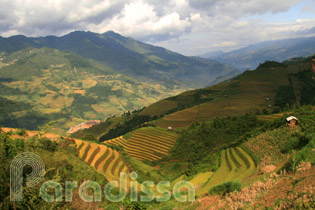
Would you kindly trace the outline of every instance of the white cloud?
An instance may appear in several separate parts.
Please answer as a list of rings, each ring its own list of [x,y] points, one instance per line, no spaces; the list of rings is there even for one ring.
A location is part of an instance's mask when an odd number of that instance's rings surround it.
[[[45,1],[37,0],[0,0],[0,35],[7,36],[18,34],[23,34],[28,36],[61,35],[76,30],[89,30],[95,32],[102,33],[108,30],[112,30],[124,35],[165,47],[188,55],[199,54],[214,50],[229,50],[261,41],[310,35],[314,33],[315,17],[306,19],[302,17],[298,20],[290,22],[286,20],[280,21],[266,21],[262,15],[284,13],[297,4],[302,2],[301,13],[311,13],[314,9],[314,2],[307,0],[234,0],[225,1],[221,0],[117,0],[66,0],[49,0]]]
[[[120,14],[117,14],[111,21],[105,20],[101,25],[96,25],[91,28],[97,31],[102,29],[109,30],[113,30],[122,34],[142,39],[150,39],[154,40],[159,36],[175,36],[182,33],[188,29],[191,24],[187,18],[181,19],[180,15],[175,12],[162,16],[158,16],[157,12],[155,11],[153,6],[146,3],[142,1],[136,1],[126,5],[123,9]]]

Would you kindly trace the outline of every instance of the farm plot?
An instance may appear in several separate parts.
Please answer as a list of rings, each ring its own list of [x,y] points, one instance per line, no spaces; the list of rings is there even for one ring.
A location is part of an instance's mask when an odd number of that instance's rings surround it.
[[[97,171],[105,176],[109,181],[114,180],[119,180],[120,172],[124,172],[129,173],[128,167],[123,160],[121,154],[117,151],[110,148],[105,145],[94,143],[87,142],[80,140],[75,140],[78,150],[79,157],[93,167]]]
[[[256,169],[255,164],[253,160],[249,154],[244,151],[241,147],[237,147],[233,148],[230,148],[221,152],[221,164],[220,168],[216,171],[210,180],[196,193],[199,195],[203,195],[207,193],[208,193],[209,189],[214,186],[224,182],[237,179],[237,180],[241,180],[252,174],[255,170]]]
[[[169,151],[174,145],[178,136],[178,134],[166,130],[161,128],[153,127],[144,127],[146,128],[141,128],[135,131],[131,134],[130,138],[126,139],[122,136],[103,142],[107,144],[117,145],[121,145],[124,149],[130,156],[140,160],[144,160],[144,159],[152,161],[160,159],[163,157],[168,155]]]

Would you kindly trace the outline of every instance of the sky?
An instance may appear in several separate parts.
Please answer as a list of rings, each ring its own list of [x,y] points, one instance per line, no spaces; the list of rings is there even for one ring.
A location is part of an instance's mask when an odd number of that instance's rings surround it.
[[[214,51],[229,51],[243,47],[263,41],[310,36],[315,36],[315,0],[145,0],[26,0],[0,0],[0,36],[7,37],[19,34],[34,37],[52,35],[61,36],[74,31],[90,31],[98,33],[103,33],[109,30],[119,33],[124,36],[131,37],[140,41],[162,47],[186,55],[199,55]]]

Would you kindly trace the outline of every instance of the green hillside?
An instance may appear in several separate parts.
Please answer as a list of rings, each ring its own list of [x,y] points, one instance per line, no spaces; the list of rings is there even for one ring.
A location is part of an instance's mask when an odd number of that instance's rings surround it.
[[[233,79],[207,88],[194,90],[185,92],[177,96],[171,97],[155,103],[144,109],[140,114],[157,116],[166,115],[166,116],[156,121],[155,124],[162,127],[169,127],[167,126],[178,127],[189,126],[192,122],[210,120],[219,117],[250,112],[255,112],[258,110],[269,109],[270,113],[276,105],[282,108],[287,104],[292,105],[298,101],[302,104],[309,104],[315,97],[314,92],[310,90],[314,88],[314,80],[312,80],[311,64],[309,58],[301,62],[287,65],[268,61],[253,71],[246,71],[241,75]]]
[[[56,120],[55,126],[64,131],[77,124],[85,120],[94,119],[104,119],[111,116],[120,114],[125,111],[138,109],[148,105],[162,98],[182,92],[186,88],[179,85],[154,81],[150,80],[144,81],[140,81],[132,77],[116,73],[111,69],[91,60],[87,60],[70,52],[65,52],[54,49],[46,48],[37,49],[35,48],[28,48],[10,54],[4,53],[1,54],[0,81],[0,88],[1,114],[0,123],[2,126],[15,127],[20,127],[30,129],[37,129],[37,126],[42,124],[50,120]]]
[[[297,103],[302,104],[311,104],[315,97],[314,93],[315,83],[312,77],[311,66],[310,61],[312,57],[306,57],[293,60],[289,60],[282,63],[267,61],[259,66],[256,70],[251,71],[247,71],[235,78],[207,88],[192,90],[164,99],[152,104],[139,112],[126,116],[117,117],[109,119],[95,128],[87,129],[74,135],[76,137],[83,138],[86,134],[90,133],[103,140],[118,137],[144,125],[146,123],[160,127],[184,128],[191,125],[195,122],[200,122],[212,120],[218,117],[223,117],[243,114],[248,113],[276,113],[291,107]],[[139,120],[141,115],[148,120]]]
[[[140,42],[134,39],[121,36],[121,35],[111,31],[101,34],[80,31],[76,31],[61,37],[50,36],[35,38],[30,38],[23,36],[15,36],[7,38],[0,37],[0,52],[13,52],[28,47],[33,47],[37,48],[46,47],[62,50],[70,51],[85,58],[92,59],[99,62],[108,67],[118,72],[134,76],[143,80],[150,80],[167,81],[172,84],[176,81],[188,85],[195,88],[203,87],[214,81],[218,76],[224,76],[233,72],[237,74],[238,72],[226,65],[210,60],[194,57],[188,57],[170,51],[164,48],[158,47]]]

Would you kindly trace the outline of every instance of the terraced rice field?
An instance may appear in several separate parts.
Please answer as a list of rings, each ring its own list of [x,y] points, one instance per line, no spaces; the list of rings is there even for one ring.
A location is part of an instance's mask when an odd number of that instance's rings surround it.
[[[214,172],[203,172],[205,173],[200,173],[198,174],[191,180],[190,181],[195,187],[197,189],[199,188],[204,184],[213,176]]]
[[[75,140],[78,149],[79,157],[90,165],[95,168],[95,170],[102,174],[110,181],[115,180],[119,180],[119,176],[121,172],[129,173],[128,167],[123,160],[121,154],[117,151],[110,148],[105,145],[98,144],[96,143],[92,143],[80,140]]]
[[[221,152],[221,165],[220,167],[214,174],[210,179],[209,182],[205,183],[203,187],[196,193],[199,195],[203,195],[207,193],[211,187],[227,181],[238,179],[236,180],[241,180],[252,174],[255,170],[256,169],[255,164],[253,160],[249,154],[244,151],[241,147],[236,147],[234,148],[230,148]]]
[[[160,159],[163,157],[168,155],[169,151],[174,145],[178,136],[175,132],[168,131],[165,129],[154,127],[144,127],[146,128],[141,128],[135,131],[131,134],[130,138],[126,139],[122,136],[103,142],[107,144],[117,145],[121,145],[124,149],[130,156],[140,160],[147,160],[152,161]]]

